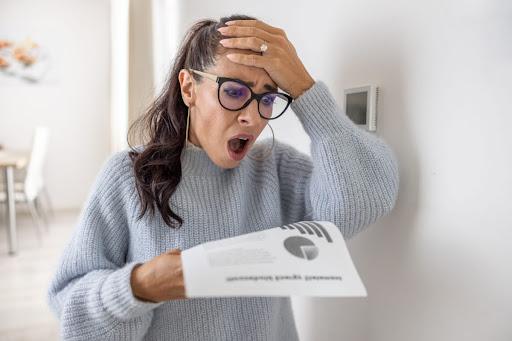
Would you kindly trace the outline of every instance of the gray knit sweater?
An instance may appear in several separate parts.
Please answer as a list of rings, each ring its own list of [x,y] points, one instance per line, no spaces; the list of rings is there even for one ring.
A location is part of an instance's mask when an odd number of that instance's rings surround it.
[[[99,174],[80,215],[78,223],[59,261],[57,269],[48,289],[48,303],[60,320],[61,336],[66,340],[298,340],[289,297],[247,297],[197,298],[154,303],[140,301],[133,296],[130,284],[130,274],[133,267],[173,248],[186,249],[208,241],[230,237],[304,220],[324,220],[334,222],[347,240],[389,212],[395,205],[399,182],[398,165],[393,152],[381,139],[355,126],[342,112],[324,83],[319,81],[292,103],[292,108],[311,139],[311,157],[282,142],[276,141],[272,154],[262,162],[245,157],[236,169],[222,169],[214,164],[203,149],[187,146],[182,153],[182,178],[170,201],[171,208],[185,221],[181,228],[173,229],[165,225],[160,215],[147,214],[139,221],[140,203],[136,192],[132,167],[127,151],[119,152],[108,160]],[[271,144],[271,139],[264,139],[249,151],[254,155]]]

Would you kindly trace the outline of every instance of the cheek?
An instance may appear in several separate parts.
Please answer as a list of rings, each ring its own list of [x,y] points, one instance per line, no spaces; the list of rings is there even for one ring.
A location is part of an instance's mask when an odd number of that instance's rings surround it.
[[[221,130],[221,125],[218,118],[218,113],[210,111],[209,111],[202,117],[201,128],[203,132],[204,136],[209,138],[209,141],[205,141],[210,143],[210,140],[218,138],[219,132],[220,128]]]
[[[267,124],[267,122],[263,122],[260,127],[259,131],[258,136],[261,135],[262,132],[265,128]]]
[[[198,118],[198,133],[203,136],[203,143],[212,143],[217,144],[223,142],[226,137],[228,126],[229,128],[228,116],[223,108],[218,103],[217,99],[215,97],[213,102],[211,98],[205,98],[201,103],[200,114]]]

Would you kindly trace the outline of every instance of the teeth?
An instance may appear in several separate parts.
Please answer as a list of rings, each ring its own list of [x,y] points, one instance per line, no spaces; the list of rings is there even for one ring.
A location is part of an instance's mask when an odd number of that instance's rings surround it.
[[[238,138],[245,141],[246,141],[249,139],[247,138]]]

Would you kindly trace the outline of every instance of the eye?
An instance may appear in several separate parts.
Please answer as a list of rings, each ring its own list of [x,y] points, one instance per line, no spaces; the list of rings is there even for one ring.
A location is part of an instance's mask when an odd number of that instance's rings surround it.
[[[224,88],[224,93],[231,97],[236,98],[240,98],[245,96],[246,94],[246,92],[244,88],[240,88],[230,87],[228,88]]]
[[[276,95],[267,95],[263,97],[262,100],[261,100],[264,105],[273,105],[276,97]]]

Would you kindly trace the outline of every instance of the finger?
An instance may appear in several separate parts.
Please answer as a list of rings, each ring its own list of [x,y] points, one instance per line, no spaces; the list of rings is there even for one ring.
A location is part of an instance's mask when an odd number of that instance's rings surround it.
[[[262,21],[258,20],[232,20],[234,21],[230,21],[226,22],[226,25],[231,26],[235,25],[238,26],[244,26],[249,27],[251,26],[259,28],[273,34],[282,35],[284,35],[284,31],[282,29],[269,25]]]
[[[268,63],[266,58],[260,55],[246,54],[238,54],[234,53],[236,54],[227,54],[226,57],[232,61],[236,63],[248,66],[253,66],[261,68],[266,68],[267,64]]]
[[[232,38],[220,40],[220,42],[223,46],[227,48],[248,49],[256,52],[260,52],[260,46],[264,43],[266,42],[262,40],[262,39],[254,37],[246,37],[242,38]]]
[[[175,249],[171,249],[167,251],[166,250],[166,254],[180,254],[181,252],[181,250],[177,248]]]
[[[277,40],[275,35],[272,34],[259,28],[253,27],[231,26],[226,27],[222,27],[217,30],[223,35],[230,37],[236,36],[237,37],[257,37],[268,42],[272,42]]]

